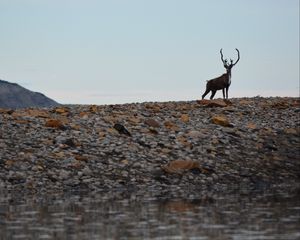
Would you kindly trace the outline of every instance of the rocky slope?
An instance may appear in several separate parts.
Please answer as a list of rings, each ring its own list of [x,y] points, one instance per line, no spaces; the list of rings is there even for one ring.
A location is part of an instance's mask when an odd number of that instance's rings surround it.
[[[253,188],[286,184],[299,185],[300,179],[299,125],[300,103],[297,98],[255,98],[231,99],[229,103],[221,100],[207,101],[148,103],[94,106],[75,105],[55,107],[49,110],[42,109],[0,110],[0,188],[33,192],[56,192],[77,190],[100,191],[114,189],[144,191],[170,191],[184,193],[212,189],[219,192],[229,187],[242,188]]]
[[[11,108],[16,109],[16,108],[39,107],[53,107],[58,105],[58,103],[42,94],[37,92],[33,92],[27,89],[26,89],[15,83],[11,83],[6,81],[0,80],[0,108]]]

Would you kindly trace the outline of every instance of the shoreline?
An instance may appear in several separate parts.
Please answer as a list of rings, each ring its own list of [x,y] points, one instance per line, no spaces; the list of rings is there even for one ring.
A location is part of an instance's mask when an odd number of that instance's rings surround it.
[[[63,105],[48,109],[24,109],[10,110],[0,109],[0,189],[7,191],[20,191],[26,193],[61,193],[81,191],[96,192],[106,191],[167,192],[182,194],[205,191],[221,192],[233,187],[237,189],[254,189],[285,186],[300,186],[300,118],[300,103],[299,98],[288,97],[254,98],[235,98],[225,101],[218,99],[214,100],[154,102],[106,105]]]

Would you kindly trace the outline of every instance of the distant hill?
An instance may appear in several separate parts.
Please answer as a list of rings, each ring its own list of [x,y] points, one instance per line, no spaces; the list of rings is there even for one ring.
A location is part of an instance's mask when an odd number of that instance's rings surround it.
[[[3,80],[0,80],[0,108],[10,108],[14,109],[18,108],[37,107],[51,107],[59,105],[58,103],[51,99],[47,97],[41,93],[31,91],[15,83],[11,83]]]

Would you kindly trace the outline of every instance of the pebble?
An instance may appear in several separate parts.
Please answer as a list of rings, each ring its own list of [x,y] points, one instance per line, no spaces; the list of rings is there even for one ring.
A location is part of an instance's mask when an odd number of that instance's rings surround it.
[[[0,188],[22,191],[47,192],[87,190],[92,191],[102,191],[106,189],[134,189],[138,191],[159,191],[164,190],[190,194],[196,191],[207,188],[221,190],[227,187],[243,185],[255,187],[261,181],[271,186],[286,183],[299,184],[300,161],[299,116],[300,102],[298,98],[267,98],[255,97],[230,99],[230,104],[219,100],[210,104],[209,100],[204,101],[160,102],[101,106],[77,105],[62,106],[50,109],[21,109],[13,111],[0,111]],[[203,171],[185,170],[178,173],[170,173],[163,171],[161,167],[175,160],[185,160],[197,162]]]

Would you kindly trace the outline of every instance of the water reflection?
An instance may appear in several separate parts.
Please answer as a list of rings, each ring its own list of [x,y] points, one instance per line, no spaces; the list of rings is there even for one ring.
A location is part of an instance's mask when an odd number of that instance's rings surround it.
[[[239,239],[245,240],[250,239],[300,239],[300,191],[275,193],[271,192],[260,192],[221,194],[208,194],[204,196],[180,197],[173,197],[163,193],[159,196],[117,193],[77,194],[50,196],[24,196],[20,194],[3,192],[2,190],[0,197],[0,239],[117,239]]]

